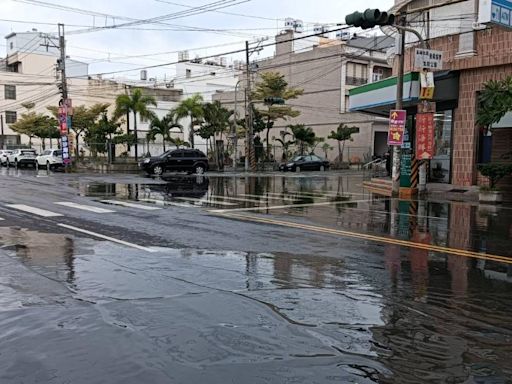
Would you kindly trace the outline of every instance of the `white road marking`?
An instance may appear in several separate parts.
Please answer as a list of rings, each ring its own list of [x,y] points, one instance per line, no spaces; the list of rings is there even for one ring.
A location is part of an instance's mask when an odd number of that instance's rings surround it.
[[[261,195],[249,194],[238,194],[239,196],[243,196],[259,198],[270,200],[290,201],[294,201],[298,199],[288,197],[268,196],[267,193],[265,193]]]
[[[268,192],[267,194],[275,196],[283,196],[283,193],[289,199],[294,200],[292,201],[298,200],[301,198],[314,198],[325,199],[328,197],[322,196],[316,196],[308,194],[306,195],[300,192],[296,192],[276,193],[272,193]],[[290,197],[293,196],[295,197]]]
[[[341,201],[325,202],[302,204],[292,204],[276,206],[264,207],[237,208],[231,209],[210,210],[210,212],[215,213],[223,213],[239,211],[252,211],[273,210],[290,208],[307,207],[321,206],[332,205],[339,205],[343,204],[363,202],[368,202],[372,200],[355,200],[353,201],[349,200],[346,201]]]
[[[122,206],[139,209],[146,210],[159,210],[162,208],[151,206],[146,206],[144,205],[131,203],[123,201],[113,200],[100,200],[101,202],[109,204]]]
[[[79,204],[71,202],[55,202],[54,204],[65,206],[70,208],[74,208],[78,209],[92,212],[97,213],[114,213],[115,211],[103,208],[91,206]]]
[[[211,195],[209,196],[215,199],[221,199],[237,201],[244,202],[257,203],[261,203],[266,201],[264,200],[259,200],[240,198],[228,196],[216,195]]]
[[[188,208],[198,208],[195,206],[190,204],[184,203],[180,203],[167,201],[154,199],[144,198],[143,199],[139,199],[139,201],[153,203],[156,205],[167,206],[174,206]]]
[[[193,198],[179,197],[174,198],[180,200],[184,201],[188,201],[196,203],[207,204],[214,205],[231,206],[235,206],[239,204],[234,203],[230,203],[222,201],[214,200],[199,199]]]
[[[59,217],[64,215],[57,213],[37,208],[26,205],[20,204],[10,204],[5,206],[7,206],[7,207],[34,214],[39,216],[46,217]]]
[[[65,224],[59,223],[58,226],[89,235],[106,240],[137,249],[147,251],[145,252],[155,253],[159,251],[150,248],[131,243],[118,239],[113,238],[105,235],[90,231],[80,228]]]

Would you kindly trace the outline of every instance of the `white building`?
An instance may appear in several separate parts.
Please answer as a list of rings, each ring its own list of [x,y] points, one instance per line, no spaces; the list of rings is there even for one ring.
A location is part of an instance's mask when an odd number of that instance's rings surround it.
[[[18,33],[12,33],[6,36],[6,58],[0,61],[0,136],[6,146],[11,147],[28,144],[29,139],[24,135],[19,135],[10,129],[10,125],[16,122],[23,113],[27,113],[26,102],[35,104],[29,111],[49,114],[47,106],[57,106],[62,95],[59,88],[60,80],[57,68],[57,61],[60,57],[57,37],[34,30],[30,32]],[[125,93],[130,93],[131,89],[138,87],[145,89],[145,93],[154,96],[157,101],[157,107],[151,107],[157,116],[162,117],[172,108],[176,106],[181,97],[181,92],[175,89],[157,88],[151,82],[125,83],[98,78],[92,79],[88,74],[88,64],[77,61],[67,57],[66,62],[68,93],[75,106],[80,105],[91,106],[98,103],[106,103],[110,104],[109,112],[114,112],[116,96]],[[149,127],[149,122],[141,121],[139,116],[138,126],[139,130],[139,138],[145,138]],[[40,151],[42,146],[38,139],[32,139],[32,146]],[[141,145],[138,151],[141,155],[147,146]],[[133,114],[130,118],[130,127],[133,127]],[[83,138],[77,138],[83,148]],[[157,138],[157,142],[161,142],[161,138]],[[132,155],[134,151],[132,146]]]

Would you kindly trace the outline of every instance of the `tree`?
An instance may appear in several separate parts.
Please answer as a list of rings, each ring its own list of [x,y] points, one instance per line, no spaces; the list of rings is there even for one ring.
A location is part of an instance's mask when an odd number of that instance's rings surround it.
[[[175,145],[178,149],[182,147],[190,147],[190,145],[189,143],[185,141],[180,138],[171,138],[173,137],[169,138],[169,141]]]
[[[339,154],[338,159],[338,163],[342,164],[343,160],[343,153],[346,140],[347,141],[353,141],[352,135],[359,132],[359,127],[349,127],[342,123],[340,123],[336,131],[332,131],[328,137],[329,139],[338,140],[338,150]]]
[[[299,96],[303,94],[303,89],[289,88],[288,84],[283,75],[278,72],[266,72],[261,75],[261,81],[257,83],[254,91],[252,94],[252,98],[256,100],[263,100],[268,97],[274,97],[281,98],[285,100],[295,99]],[[283,105],[268,105],[266,110],[258,110],[266,121],[266,127],[267,157],[269,157],[270,151],[269,134],[274,125],[275,121],[280,119],[285,120],[299,116],[300,112],[293,109],[289,106]]]
[[[485,83],[484,88],[481,92],[478,98],[479,107],[477,112],[477,116],[476,120],[477,124],[488,129],[491,125],[500,121],[506,113],[512,110],[512,76],[510,76],[505,79],[496,81],[492,80]]]
[[[142,89],[136,88],[131,92],[131,96],[126,94],[120,95],[116,98],[116,110],[115,115],[118,117],[133,113],[134,119],[134,127],[133,131],[135,139],[135,158],[138,159],[138,147],[136,144],[138,140],[137,123],[137,113],[141,118],[150,119],[154,118],[154,113],[149,108],[149,106],[157,106],[156,99],[152,96],[143,94]],[[127,121],[127,131],[130,132],[129,121]]]
[[[229,126],[229,119],[233,112],[223,107],[219,101],[215,101],[211,103],[207,103],[203,105],[203,121],[202,126],[210,127],[209,131],[213,132],[213,135],[220,134],[222,141],[222,136],[223,134]]]
[[[328,159],[328,152],[334,149],[333,148],[333,147],[327,143],[324,143],[321,148],[325,156],[325,159]]]
[[[121,123],[118,120],[116,116],[109,118],[107,113],[105,112],[95,124],[91,127],[89,129],[85,135],[84,139],[94,157],[99,153],[105,153],[107,150],[107,141],[113,141],[114,135],[122,135]]]
[[[281,133],[281,138],[277,138],[273,137],[272,139],[280,143],[282,148],[282,161],[286,161],[288,159],[289,155],[289,147],[294,144],[295,144],[295,140],[285,140],[286,136],[289,135],[293,135],[289,132],[284,131],[282,132]]]
[[[29,112],[25,114],[22,114],[20,119],[15,123],[10,126],[12,130],[20,134],[23,134],[29,137],[29,146],[32,146],[32,137],[39,137],[42,141],[43,150],[45,147],[45,138],[51,138],[58,137],[57,121],[51,117],[40,113]]]
[[[491,191],[496,191],[496,184],[504,177],[512,174],[512,164],[487,163],[485,164],[481,164],[477,167],[482,175],[488,177],[489,181],[489,186]]]
[[[70,130],[74,132],[76,137],[75,154],[76,158],[79,159],[79,142],[81,134],[87,135],[88,130],[95,124],[102,114],[106,113],[110,104],[106,103],[97,103],[88,108],[84,104],[73,108],[72,122]],[[47,108],[58,120],[58,107],[54,106],[48,106]]]
[[[182,101],[177,107],[174,111],[178,119],[185,118],[190,118],[190,122],[189,139],[192,148],[194,148],[194,139],[195,133],[194,126],[199,123],[204,114],[203,105],[203,98],[200,94],[196,94]]]
[[[291,129],[295,139],[299,146],[300,155],[304,154],[305,147],[308,145],[315,145],[316,137],[315,133],[311,127],[307,127],[303,124],[298,124],[296,125],[289,125],[288,127]]]
[[[171,129],[174,128],[178,128],[182,129],[182,126],[176,122],[172,112],[160,119],[155,116],[151,121],[150,126],[150,130],[148,133],[148,140],[155,140],[156,136],[158,135],[162,136],[163,142],[163,150],[165,153],[166,149],[165,142],[170,139]]]

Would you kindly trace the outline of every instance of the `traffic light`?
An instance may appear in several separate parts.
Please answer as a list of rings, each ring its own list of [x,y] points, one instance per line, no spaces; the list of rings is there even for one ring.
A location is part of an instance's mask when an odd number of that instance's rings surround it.
[[[360,27],[363,29],[368,29],[377,26],[393,25],[395,21],[395,15],[387,12],[382,12],[378,9],[367,9],[362,13],[357,11],[353,13],[346,16],[345,20],[345,24],[356,27]]]
[[[285,100],[283,98],[277,97],[265,97],[264,100],[264,104],[269,105],[283,105],[285,104]]]

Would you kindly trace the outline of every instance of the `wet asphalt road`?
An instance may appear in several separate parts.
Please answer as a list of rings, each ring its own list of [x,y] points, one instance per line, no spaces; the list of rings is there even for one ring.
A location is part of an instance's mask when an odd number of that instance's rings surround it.
[[[462,383],[512,383],[512,274],[511,209],[438,201],[402,202],[373,198],[361,190],[362,176],[321,173],[279,176],[243,177],[233,175],[200,177],[173,176],[160,181],[133,175],[72,175],[0,169],[0,281],[0,383]]]

